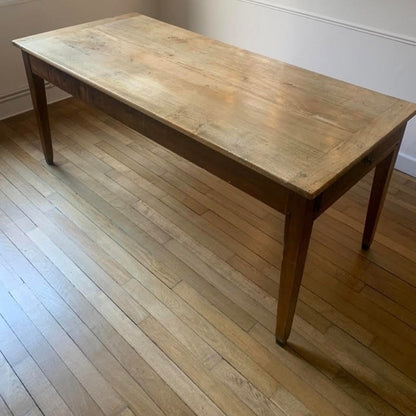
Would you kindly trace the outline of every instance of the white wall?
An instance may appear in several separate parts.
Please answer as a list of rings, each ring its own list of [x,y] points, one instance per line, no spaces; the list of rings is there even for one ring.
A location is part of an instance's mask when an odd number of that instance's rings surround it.
[[[386,33],[397,34],[414,38],[416,30],[416,21],[415,4],[414,0],[322,0],[257,0],[258,3],[268,4],[290,10],[303,12],[313,16],[327,17],[333,20],[342,21],[350,25],[359,25],[363,27],[371,27],[376,30]]]
[[[79,23],[135,11],[154,16],[158,13],[158,0],[31,0],[23,2],[6,3],[2,6],[0,1],[0,119],[28,110],[31,106],[20,50],[12,46],[11,41],[16,38]],[[61,98],[66,95],[56,88],[47,88],[49,101]]]
[[[416,102],[416,2],[412,0],[328,0],[160,0],[160,18],[203,34],[253,51],[393,96]],[[416,120],[409,122],[397,165],[399,169],[416,176]]]

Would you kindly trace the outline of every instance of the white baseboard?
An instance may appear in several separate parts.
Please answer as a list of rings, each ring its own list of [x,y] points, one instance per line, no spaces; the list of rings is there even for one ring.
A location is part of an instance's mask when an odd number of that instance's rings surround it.
[[[30,95],[29,89],[25,88],[10,94],[6,96],[0,97],[0,120],[25,112],[30,110],[33,108]],[[48,103],[56,102],[64,99],[70,97],[70,95],[56,87],[50,84],[46,86],[47,97]]]
[[[414,177],[416,177],[416,158],[403,153],[399,153],[395,167],[396,169],[401,171]]]

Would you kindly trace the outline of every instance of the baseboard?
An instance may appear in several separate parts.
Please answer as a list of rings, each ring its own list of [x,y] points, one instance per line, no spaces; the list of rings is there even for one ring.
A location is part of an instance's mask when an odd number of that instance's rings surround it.
[[[33,108],[31,100],[30,93],[28,88],[24,88],[9,94],[0,97],[0,120],[31,110]],[[46,86],[47,97],[48,103],[51,103],[59,101],[69,97],[70,95],[56,87],[48,83]]]
[[[395,168],[401,171],[414,177],[416,177],[416,158],[403,153],[399,153],[396,164]]]

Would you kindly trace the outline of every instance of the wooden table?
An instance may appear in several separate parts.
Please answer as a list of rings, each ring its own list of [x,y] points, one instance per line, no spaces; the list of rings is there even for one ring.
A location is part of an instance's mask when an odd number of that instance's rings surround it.
[[[41,141],[47,164],[54,164],[44,85],[44,79],[112,116],[160,144],[230,183],[286,215],[283,257],[278,298],[276,340],[281,345],[285,345],[290,333],[314,220],[318,217],[353,185],[372,169],[376,167],[362,243],[363,250],[370,247],[407,121],[416,113],[415,105],[236,48],[138,14],[131,14],[31,36],[13,42],[21,48],[40,132]]]

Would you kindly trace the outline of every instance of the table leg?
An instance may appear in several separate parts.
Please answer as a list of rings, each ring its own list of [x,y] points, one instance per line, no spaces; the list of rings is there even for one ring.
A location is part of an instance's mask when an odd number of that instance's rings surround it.
[[[44,80],[32,72],[29,56],[27,53],[23,52],[23,59],[30,90],[33,105],[38,125],[41,143],[46,162],[51,166],[53,163],[53,153],[47,106],[46,94]]]
[[[376,166],[373,181],[366,219],[362,243],[362,250],[368,250],[370,247],[374,237],[376,228],[382,211],[390,180],[397,157],[399,150],[399,146],[397,146],[394,151],[390,154]]]
[[[279,292],[277,313],[276,336],[276,342],[280,345],[285,345],[290,333],[302,278],[314,219],[313,212],[314,202],[294,194],[289,197],[285,226],[283,256],[281,271]]]

